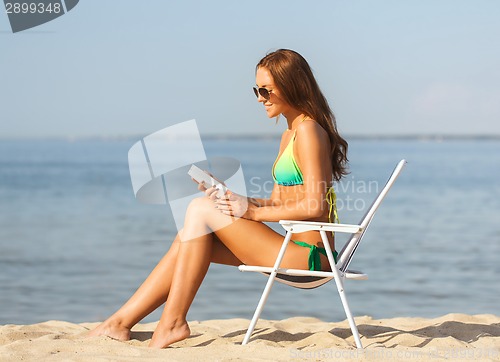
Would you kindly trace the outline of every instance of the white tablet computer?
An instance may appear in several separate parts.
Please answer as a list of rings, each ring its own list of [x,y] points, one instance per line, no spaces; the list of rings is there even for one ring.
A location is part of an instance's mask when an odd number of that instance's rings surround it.
[[[218,190],[217,197],[223,197],[227,189],[221,182],[212,177],[207,173],[195,165],[192,165],[188,172],[188,173],[196,182],[200,183],[204,182],[205,186],[207,187],[215,186]]]

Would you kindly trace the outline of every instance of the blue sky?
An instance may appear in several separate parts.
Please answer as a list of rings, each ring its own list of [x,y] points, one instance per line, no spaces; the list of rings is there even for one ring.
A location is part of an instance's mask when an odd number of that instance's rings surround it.
[[[289,48],[299,51],[308,60],[337,117],[339,129],[346,135],[443,134],[500,134],[500,0],[462,1],[458,0],[380,1],[271,1],[265,2],[221,1],[134,1],[82,0],[71,12],[53,21],[27,31],[12,34],[6,13],[0,13],[0,138],[29,137],[115,137],[148,134],[175,123],[196,118],[202,134],[278,134],[284,130],[284,122],[277,126],[267,118],[252,92],[255,65],[269,50]]]

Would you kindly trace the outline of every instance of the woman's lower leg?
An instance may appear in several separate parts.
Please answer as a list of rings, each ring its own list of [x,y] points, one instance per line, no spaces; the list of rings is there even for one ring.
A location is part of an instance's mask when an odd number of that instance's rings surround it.
[[[203,219],[196,218],[195,215],[191,215],[191,219],[188,219],[189,212],[185,220],[194,220],[197,222],[186,222],[182,235],[183,241],[180,242],[177,256],[177,260],[171,286],[169,297],[165,305],[164,310],[159,323],[153,335],[150,346],[157,348],[163,348],[173,343],[188,337],[190,333],[186,318],[190,306],[208,270],[212,257],[212,249],[214,241],[213,235],[207,227]]]
[[[138,322],[165,302],[169,293],[171,283],[179,246],[179,239],[177,236],[170,249],[160,261],[143,283],[132,296],[121,308],[89,334],[91,336],[105,335],[120,340],[126,340],[130,339],[130,329]]]

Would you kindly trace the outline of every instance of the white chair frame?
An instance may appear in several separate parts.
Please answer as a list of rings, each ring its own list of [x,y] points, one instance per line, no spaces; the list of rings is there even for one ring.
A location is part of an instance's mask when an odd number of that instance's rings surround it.
[[[280,278],[284,276],[313,277],[321,280],[319,284],[324,284],[333,278],[352,332],[357,348],[362,349],[362,345],[357,327],[351,312],[344,289],[344,279],[351,279],[360,280],[367,279],[367,275],[360,272],[347,269],[358,246],[373,218],[378,208],[389,190],[407,162],[403,159],[397,165],[387,182],[361,220],[359,225],[287,220],[281,220],[280,223],[286,231],[284,240],[273,267],[239,265],[239,270],[269,274],[269,277],[246,334],[242,343],[244,345],[248,343],[268,297],[272,286],[275,280],[297,287],[301,288],[300,283],[290,282]],[[330,266],[332,272],[322,271],[315,271],[285,268],[279,268],[293,233],[301,233],[307,231],[316,231],[320,233]],[[327,232],[339,232],[353,234],[339,253],[337,264],[335,262],[331,248],[327,238]]]

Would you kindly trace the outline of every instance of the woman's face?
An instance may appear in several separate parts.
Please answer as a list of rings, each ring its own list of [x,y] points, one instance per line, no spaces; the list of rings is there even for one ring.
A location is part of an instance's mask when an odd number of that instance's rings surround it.
[[[259,94],[258,97],[258,102],[262,102],[265,108],[267,114],[269,118],[273,118],[278,116],[278,115],[282,114],[286,117],[287,112],[293,108],[281,98],[279,89],[276,88],[274,81],[270,73],[267,69],[263,67],[259,67],[256,72],[256,84],[258,88],[266,88],[270,93],[270,98],[267,100]]]

